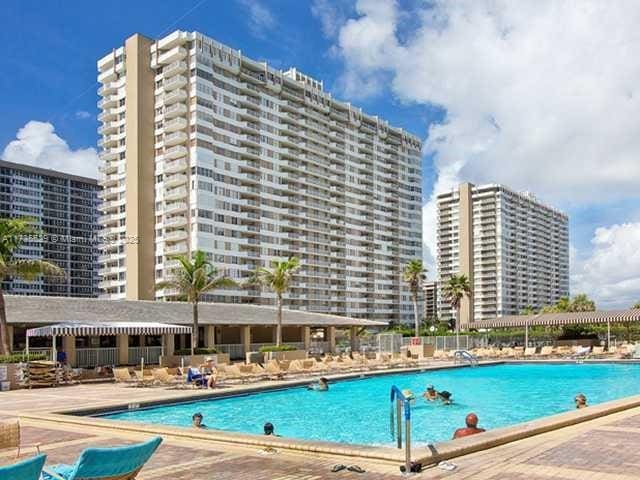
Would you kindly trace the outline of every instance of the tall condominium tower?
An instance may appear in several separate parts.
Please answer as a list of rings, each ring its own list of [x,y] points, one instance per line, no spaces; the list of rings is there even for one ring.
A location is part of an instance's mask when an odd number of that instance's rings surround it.
[[[517,193],[503,186],[494,184],[477,186],[465,183],[456,190],[438,196],[438,254],[439,288],[454,274],[464,274],[469,278],[472,288],[472,301],[465,298],[461,305],[461,325],[474,321],[519,313],[528,306],[537,308],[557,302],[560,297],[569,295],[569,240],[567,215],[541,203],[530,193]],[[438,308],[442,319],[451,318],[454,313],[439,291]]]
[[[438,319],[438,314],[437,293],[438,283],[435,281],[431,281],[429,282],[425,282],[423,286],[424,296],[424,316],[425,320],[429,323],[435,323]]]
[[[293,308],[394,321],[411,318],[411,301],[400,276],[404,263],[413,258],[421,258],[421,140],[347,103],[336,101],[323,88],[323,83],[292,69],[285,71],[275,70],[199,33],[178,31],[156,41],[136,34],[98,62],[100,88],[102,183],[105,188],[104,222],[107,232],[125,239],[107,249],[102,274],[105,295],[110,298],[152,299],[166,297],[173,292],[156,291],[155,283],[168,277],[176,264],[175,255],[202,249],[219,269],[238,279],[246,278],[257,266],[268,266],[272,260],[297,255],[302,263],[287,304]],[[239,289],[212,292],[208,300],[268,304],[274,300],[268,291]]]
[[[16,294],[91,297],[98,296],[98,242],[99,228],[97,219],[99,186],[97,180],[0,160],[0,217],[7,218],[30,217],[40,232],[26,241],[16,254],[16,258],[48,260],[65,270],[66,278],[46,279],[28,281],[18,278],[3,281],[3,291]]]

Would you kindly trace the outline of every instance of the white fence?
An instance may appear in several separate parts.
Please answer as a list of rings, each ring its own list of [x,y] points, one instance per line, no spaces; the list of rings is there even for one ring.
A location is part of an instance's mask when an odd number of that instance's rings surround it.
[[[159,364],[159,359],[162,354],[162,346],[149,346],[147,347],[128,347],[128,364],[138,365],[143,357],[146,364]]]
[[[76,363],[78,367],[112,366],[118,364],[118,352],[117,348],[78,348],[76,351]]]

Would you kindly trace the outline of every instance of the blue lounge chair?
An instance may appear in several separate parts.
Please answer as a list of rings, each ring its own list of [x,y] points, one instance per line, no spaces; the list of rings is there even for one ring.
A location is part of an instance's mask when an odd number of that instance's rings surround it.
[[[88,448],[83,451],[74,465],[57,465],[43,469],[43,480],[96,480],[100,479],[119,480],[133,480],[161,443],[162,437],[156,437],[143,443],[118,447],[102,448]]]
[[[40,454],[35,456],[11,465],[4,466],[0,466],[0,479],[23,480],[39,480],[46,458],[46,454]]]

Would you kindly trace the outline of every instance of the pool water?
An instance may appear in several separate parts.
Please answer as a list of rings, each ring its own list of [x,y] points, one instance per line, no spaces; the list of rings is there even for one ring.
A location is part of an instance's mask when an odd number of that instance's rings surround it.
[[[393,441],[389,432],[390,386],[395,385],[402,389],[411,389],[418,398],[412,410],[412,440],[417,445],[450,439],[453,431],[463,425],[465,415],[473,411],[479,416],[481,428],[492,429],[510,425],[574,409],[573,397],[580,392],[586,395],[590,405],[640,393],[640,364],[514,364],[387,375],[331,383],[329,392],[310,391],[303,387],[174,405],[163,406],[104,415],[108,419],[178,426],[190,426],[192,413],[201,412],[207,427],[221,430],[260,434],[265,421],[274,424],[276,433],[284,437],[392,447]],[[419,397],[429,383],[437,389],[452,391],[454,403],[447,406],[437,402],[427,402]]]

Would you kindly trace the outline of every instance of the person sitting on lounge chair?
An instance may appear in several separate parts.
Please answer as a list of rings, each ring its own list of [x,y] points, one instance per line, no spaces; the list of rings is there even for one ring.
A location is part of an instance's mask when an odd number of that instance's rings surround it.
[[[263,429],[264,431],[264,435],[269,436],[274,436],[278,437],[281,435],[275,434],[274,427],[273,423],[268,422],[266,424],[265,422]]]
[[[453,402],[451,393],[445,390],[445,391],[438,392],[438,396],[444,405],[449,405]]]
[[[475,434],[484,432],[486,430],[477,427],[478,423],[478,416],[474,413],[469,413],[465,419],[466,427],[457,429],[454,433],[453,438],[454,439],[460,438]]]
[[[429,385],[426,390],[422,395],[425,400],[430,401],[436,401],[438,398],[438,393],[435,389],[433,385]]]
[[[317,384],[313,384],[308,386],[307,389],[309,390],[324,391],[328,391],[329,387],[327,378],[323,377],[321,377],[318,382]]]
[[[202,429],[207,428],[207,426],[201,422],[203,422],[203,416],[200,412],[193,414],[192,419],[192,426],[195,428]]]
[[[576,409],[580,409],[585,408],[588,406],[586,396],[581,393],[575,396],[574,400],[576,405]]]
[[[205,361],[206,362],[199,367],[206,380],[207,386],[209,388],[214,388],[216,385],[217,375],[217,371],[213,357],[206,357]]]

